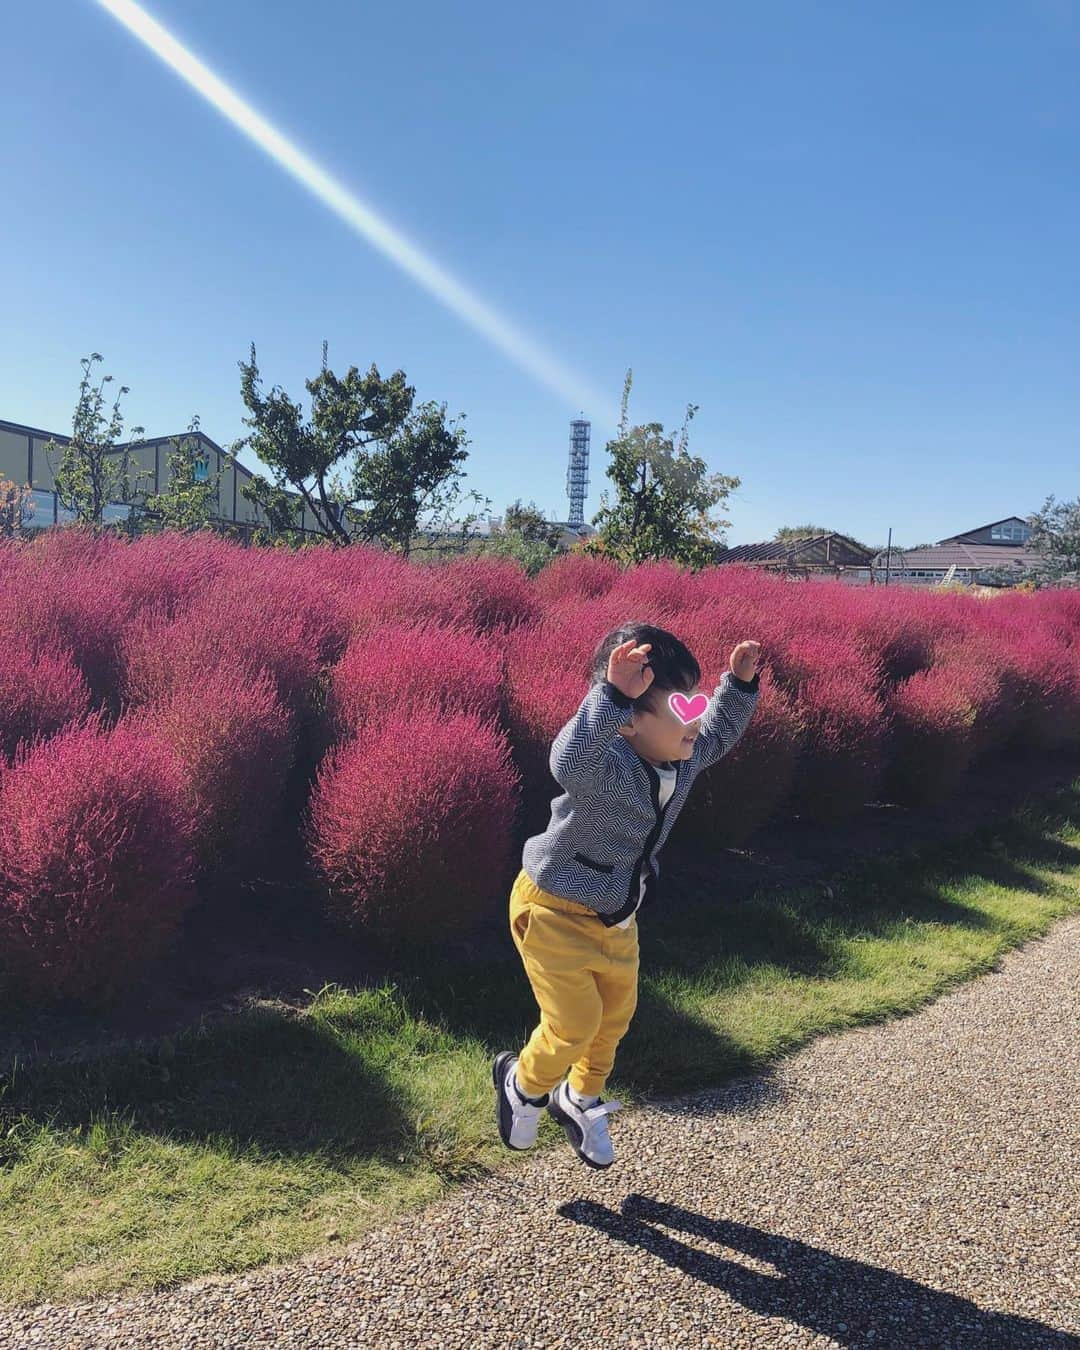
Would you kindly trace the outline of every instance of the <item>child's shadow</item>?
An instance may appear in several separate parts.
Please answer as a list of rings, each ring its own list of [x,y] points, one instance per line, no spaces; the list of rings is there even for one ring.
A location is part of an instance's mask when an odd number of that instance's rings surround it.
[[[681,1207],[630,1193],[622,1203],[621,1214],[595,1202],[578,1200],[557,1207],[558,1214],[641,1248],[697,1280],[720,1289],[747,1308],[766,1317],[782,1317],[843,1344],[907,1350],[934,1347],[950,1350],[983,1350],[987,1347],[1016,1350],[1021,1347],[1078,1347],[1079,1339],[1024,1317],[984,1310],[965,1298],[944,1293],[890,1271],[731,1220],[707,1218]],[[778,1273],[757,1271],[739,1261],[711,1254],[676,1239],[652,1225],[657,1224],[715,1242],[775,1267]]]

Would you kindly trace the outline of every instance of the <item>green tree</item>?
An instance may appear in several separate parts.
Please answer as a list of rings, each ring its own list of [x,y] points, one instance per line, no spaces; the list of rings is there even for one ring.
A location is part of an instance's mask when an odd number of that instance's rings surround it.
[[[1035,569],[1035,579],[1040,584],[1080,584],[1080,499],[1058,503],[1052,493],[1046,499],[1041,510],[1032,514],[1027,520],[1032,529],[1029,547],[1038,555],[1039,561]]]
[[[789,543],[797,540],[831,534],[839,533],[822,526],[807,525],[792,527],[779,527],[774,536],[775,542]]]
[[[599,534],[582,545],[583,552],[603,554],[625,565],[662,557],[695,568],[710,563],[730,521],[713,519],[708,512],[718,504],[725,505],[730,492],[740,484],[740,478],[719,474],[709,475],[704,460],[687,454],[688,426],[698,407],[689,404],[677,441],[666,435],[660,422],[628,428],[627,408],[633,373],[628,370],[624,385],[618,436],[606,445],[611,461],[606,471],[616,486],[616,501],[609,507],[606,492],[602,495],[600,511],[593,520]]]
[[[374,363],[364,376],[353,365],[342,378],[327,367],[327,345],[324,341],[321,372],[305,384],[311,400],[310,420],[305,420],[301,406],[277,386],[264,396],[252,343],[249,362],[240,362],[242,399],[251,415],[243,420],[252,432],[232,445],[233,454],[247,444],[269,468],[273,482],[259,475],[241,488],[243,495],[263,508],[273,530],[286,530],[297,526],[297,504],[287,490],[297,493],[311,512],[318,532],[337,543],[378,542],[407,555],[424,511],[434,511],[437,519],[427,527],[438,531],[459,497],[460,464],[467,456],[464,428],[445,424],[445,406],[430,401],[414,406],[415,391],[401,370],[383,379]]]
[[[848,540],[859,547],[866,548],[874,555],[886,553],[886,548],[872,549],[850,534],[815,525],[781,527],[775,532],[774,540],[785,545],[793,545],[803,540],[830,535]],[[897,550],[897,545],[893,544],[894,555]]]
[[[488,555],[513,557],[523,565],[530,576],[534,576],[556,555],[560,529],[548,522],[534,502],[523,508],[520,498],[505,509],[501,523],[494,527],[480,550]]]
[[[95,389],[92,384],[91,370],[94,363],[104,360],[98,352],[81,361],[84,373],[80,384],[70,442],[62,446],[50,439],[45,450],[59,501],[81,523],[90,525],[96,533],[101,531],[104,508],[110,503],[129,503],[135,499],[143,473],[132,474],[130,453],[145,430],[140,426],[130,428],[133,440],[118,449],[117,443],[124,427],[119,408],[120,397],[131,390],[122,385],[107,417],[105,411],[104,385],[112,381],[112,375],[105,375]],[[53,461],[58,453],[59,465]]]
[[[160,528],[189,532],[209,527],[218,513],[218,495],[222,470],[218,470],[211,476],[208,459],[199,440],[200,419],[196,414],[188,426],[186,436],[171,439],[172,448],[168,457],[168,481],[164,492],[149,495],[144,508]]]

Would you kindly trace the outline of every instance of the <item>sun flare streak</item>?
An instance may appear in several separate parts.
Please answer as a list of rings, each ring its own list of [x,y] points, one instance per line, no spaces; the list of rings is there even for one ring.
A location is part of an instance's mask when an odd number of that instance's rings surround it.
[[[301,150],[132,0],[95,0],[253,142],[364,238],[468,325],[480,333],[533,378],[571,404],[596,411],[613,423],[618,420],[602,397],[458,281]]]

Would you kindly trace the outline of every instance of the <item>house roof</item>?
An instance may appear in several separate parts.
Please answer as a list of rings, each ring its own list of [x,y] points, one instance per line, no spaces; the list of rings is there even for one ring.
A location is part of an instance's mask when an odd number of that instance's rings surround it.
[[[959,568],[981,570],[1002,566],[1033,567],[1037,561],[1037,555],[1029,548],[1022,545],[972,544],[961,542],[948,542],[933,547],[913,550],[892,550],[891,569],[940,569],[955,565]],[[884,567],[884,556],[882,552],[875,561],[875,567]]]
[[[240,462],[237,458],[202,431],[185,431],[173,435],[149,437],[117,443],[112,453],[143,447],[153,447],[176,442],[195,437],[232,462],[239,474],[250,481],[256,474]],[[0,418],[0,429],[53,441],[60,445],[70,444],[71,437],[65,434],[51,432]],[[299,503],[303,501],[302,494],[286,488],[286,495]]]
[[[184,440],[194,437],[207,444],[221,455],[234,459],[236,466],[242,474],[249,478],[253,477],[253,472],[248,469],[203,431],[185,431],[172,435],[142,438],[117,443],[113,448],[113,453],[147,446],[151,447]],[[11,431],[23,435],[28,434],[40,439],[52,440],[61,445],[68,445],[71,439],[69,435],[53,432],[0,418],[0,429]]]
[[[955,535],[936,542],[940,545],[954,543],[964,540],[969,536],[995,527],[1002,524],[1015,524],[1026,525],[1028,521],[1018,516],[1012,515],[966,531],[961,532]]]
[[[827,565],[842,563],[849,565],[869,562],[873,555],[872,551],[849,537],[835,533],[784,541],[769,541],[718,549],[716,555],[717,563],[741,562],[785,562],[804,565],[822,564]]]
[[[30,434],[37,438],[52,439],[62,444],[70,442],[70,437],[43,429],[19,423],[4,419],[0,419],[0,429],[25,435]]]

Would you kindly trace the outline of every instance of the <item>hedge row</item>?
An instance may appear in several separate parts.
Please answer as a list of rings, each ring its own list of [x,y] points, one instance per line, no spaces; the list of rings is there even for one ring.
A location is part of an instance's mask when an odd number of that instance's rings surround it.
[[[548,771],[549,744],[583,697],[597,640],[627,619],[655,623],[677,632],[697,655],[710,694],[740,638],[759,639],[764,654],[759,707],[742,741],[701,781],[680,824],[680,838],[704,849],[741,842],[781,811],[835,824],[876,798],[916,807],[938,804],[990,756],[1012,745],[1080,747],[1080,592],[1063,590],[992,597],[787,582],[733,566],[691,574],[667,562],[623,570],[603,559],[565,555],[531,581],[514,561],[477,558],[420,567],[376,549],[248,550],[209,535],[95,540],[71,528],[0,548],[0,920],[0,980],[23,999],[103,999],[153,966],[192,903],[218,903],[230,884],[251,874],[270,831],[291,830],[328,914],[343,927],[406,939],[465,926],[494,911],[518,863],[522,838],[544,827],[556,786]]]

